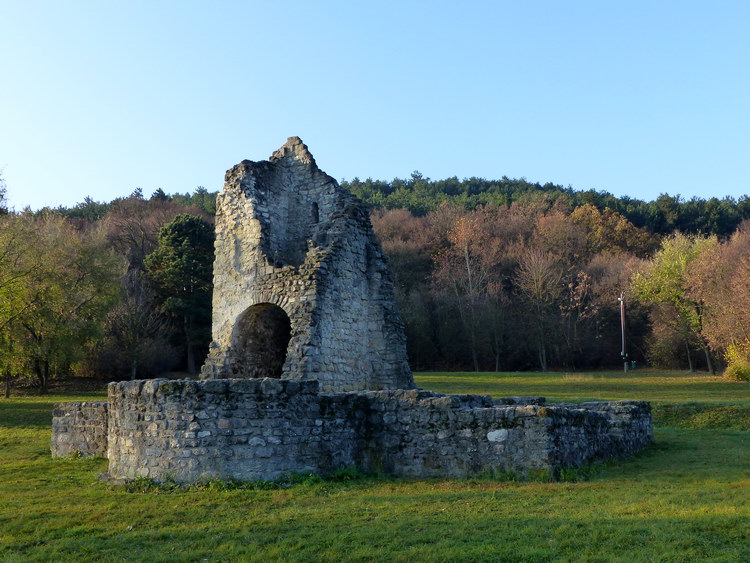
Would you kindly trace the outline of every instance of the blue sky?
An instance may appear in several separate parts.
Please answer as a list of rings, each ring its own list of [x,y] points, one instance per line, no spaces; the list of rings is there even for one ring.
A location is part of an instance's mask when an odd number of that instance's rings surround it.
[[[452,176],[496,178],[506,175],[653,200],[662,191],[687,197],[738,196],[750,192],[750,3],[746,2],[293,2],[45,2],[0,0],[0,163],[13,207],[75,204],[86,196],[105,201],[141,188],[147,196],[159,187],[168,192],[221,188],[224,171],[244,158],[261,161],[293,134],[303,137],[323,169],[338,179],[407,177],[415,169],[434,179]]]

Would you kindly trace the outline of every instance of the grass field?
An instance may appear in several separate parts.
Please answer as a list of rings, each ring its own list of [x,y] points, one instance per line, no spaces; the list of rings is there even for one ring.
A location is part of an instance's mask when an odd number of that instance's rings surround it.
[[[106,560],[183,561],[249,560],[376,560],[643,561],[750,560],[750,432],[750,384],[729,383],[713,377],[639,372],[628,374],[418,374],[418,385],[443,392],[480,393],[495,395],[545,395],[550,401],[625,398],[653,400],[657,421],[655,445],[635,458],[598,467],[586,480],[577,482],[498,482],[487,478],[459,480],[397,480],[369,477],[321,481],[313,478],[291,486],[263,489],[195,490],[132,492],[97,481],[95,476],[106,469],[106,460],[51,459],[49,455],[51,408],[56,400],[90,400],[97,395],[0,399],[0,561]]]

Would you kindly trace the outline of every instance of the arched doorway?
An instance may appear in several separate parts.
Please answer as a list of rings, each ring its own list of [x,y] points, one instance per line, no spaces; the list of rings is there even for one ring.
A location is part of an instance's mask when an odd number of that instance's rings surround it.
[[[272,377],[277,378],[281,376],[291,332],[291,326],[289,318],[283,309],[271,303],[263,303],[249,307],[239,318],[234,329],[233,348],[234,355],[233,370],[235,376],[241,378],[255,378]]]

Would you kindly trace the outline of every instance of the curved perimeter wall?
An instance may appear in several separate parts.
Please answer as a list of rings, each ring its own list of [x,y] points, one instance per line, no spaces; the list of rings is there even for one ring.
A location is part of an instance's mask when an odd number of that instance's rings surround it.
[[[562,467],[580,466],[593,460],[628,455],[648,445],[651,439],[651,416],[648,402],[615,402],[560,406],[531,405],[529,400],[493,400],[485,396],[445,395],[419,390],[398,390],[339,393],[318,393],[318,382],[271,379],[182,381],[156,380],[111,383],[109,387],[108,453],[110,477],[118,479],[149,478],[190,482],[204,478],[275,479],[293,473],[313,472],[324,474],[348,467],[389,474],[417,476],[464,475],[490,471],[509,471],[521,474],[543,469],[555,473]]]

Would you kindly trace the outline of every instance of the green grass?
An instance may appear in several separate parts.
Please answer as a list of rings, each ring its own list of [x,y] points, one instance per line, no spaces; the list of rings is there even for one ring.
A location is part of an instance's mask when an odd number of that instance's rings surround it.
[[[53,396],[0,400],[0,561],[102,560],[185,561],[249,560],[306,561],[352,560],[415,561],[494,560],[521,561],[750,561],[750,433],[743,431],[750,407],[750,384],[732,384],[704,376],[636,372],[629,376],[613,373],[572,375],[550,374],[419,374],[419,386],[446,392],[469,392],[496,395],[545,395],[548,399],[572,401],[611,398],[655,400],[659,414],[655,446],[633,458],[600,467],[588,481],[564,483],[502,482],[486,478],[459,480],[396,480],[375,478],[329,481],[311,479],[289,487],[264,489],[230,487],[207,490],[132,492],[97,481],[95,476],[106,469],[106,460],[50,459],[49,452],[51,408],[54,401],[94,398]]]
[[[693,429],[721,429],[750,430],[750,383],[728,381],[716,376],[691,374],[683,372],[637,370],[626,373],[615,371],[584,373],[541,373],[515,372],[488,373],[456,372],[415,374],[418,386],[445,393],[468,393],[489,395],[495,397],[518,395],[544,396],[548,402],[576,402],[624,399],[651,401],[653,409],[654,422],[658,426]]]
[[[691,402],[744,404],[750,406],[750,386],[745,382],[733,382],[724,380],[718,376],[699,375],[682,372],[664,372],[637,370],[626,373],[615,371],[584,373],[538,373],[520,372],[482,373],[464,372],[415,374],[416,382],[420,387],[446,393],[470,393],[491,395],[497,397],[516,395],[544,395],[549,402],[580,402],[590,400],[611,400],[622,399],[643,400],[666,403],[682,403]]]

